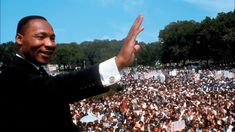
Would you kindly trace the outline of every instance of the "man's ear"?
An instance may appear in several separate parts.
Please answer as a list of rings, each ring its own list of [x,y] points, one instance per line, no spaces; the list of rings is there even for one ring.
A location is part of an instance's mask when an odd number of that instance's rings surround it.
[[[19,33],[17,33],[15,39],[17,45],[20,46],[22,45],[23,35]]]

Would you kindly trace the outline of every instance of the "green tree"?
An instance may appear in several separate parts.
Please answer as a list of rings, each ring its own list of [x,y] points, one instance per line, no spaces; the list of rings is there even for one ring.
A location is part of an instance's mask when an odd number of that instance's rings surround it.
[[[160,43],[162,47],[161,62],[165,63],[170,62],[178,63],[182,60],[184,64],[186,60],[191,59],[193,58],[193,54],[191,54],[192,48],[196,43],[196,36],[195,36],[197,29],[198,31],[199,23],[196,22],[192,20],[190,21],[181,21],[173,22],[168,25],[162,30],[160,31],[159,36]]]
[[[6,43],[0,44],[0,62],[7,63],[11,61],[15,55],[17,51],[17,48],[15,43],[11,41]]]

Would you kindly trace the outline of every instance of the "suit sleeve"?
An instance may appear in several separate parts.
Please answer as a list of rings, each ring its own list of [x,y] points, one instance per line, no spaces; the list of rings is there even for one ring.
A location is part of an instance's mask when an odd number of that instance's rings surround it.
[[[48,81],[48,85],[52,87],[56,92],[55,93],[59,95],[57,96],[63,96],[68,102],[72,102],[80,100],[86,98],[103,93],[108,91],[110,89],[108,88],[103,86],[100,78],[99,69],[99,65],[96,65],[88,69],[81,71],[77,71],[64,74],[58,75],[49,79]]]

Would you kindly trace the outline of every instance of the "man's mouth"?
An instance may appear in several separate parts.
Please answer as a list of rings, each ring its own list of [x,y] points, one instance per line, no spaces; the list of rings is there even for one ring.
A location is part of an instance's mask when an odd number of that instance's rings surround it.
[[[53,51],[44,51],[39,53],[44,57],[49,58],[53,53]]]

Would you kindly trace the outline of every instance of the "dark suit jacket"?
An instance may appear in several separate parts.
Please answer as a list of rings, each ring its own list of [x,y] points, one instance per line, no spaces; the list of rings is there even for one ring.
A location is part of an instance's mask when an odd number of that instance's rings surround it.
[[[57,131],[63,131],[68,132],[73,131],[74,126],[73,125],[69,108],[69,104],[91,96],[99,94],[107,91],[108,89],[103,87],[101,83],[97,65],[86,70],[78,72],[72,72],[67,74],[63,74],[52,77],[50,76],[44,77],[40,76],[39,72],[33,65],[18,57],[15,57],[15,60],[10,64],[2,69],[0,76],[0,103],[1,114],[0,119],[1,120],[0,127],[8,131],[15,130],[24,132],[27,131],[32,131],[30,132],[39,131],[43,132],[48,131],[54,132]]]

